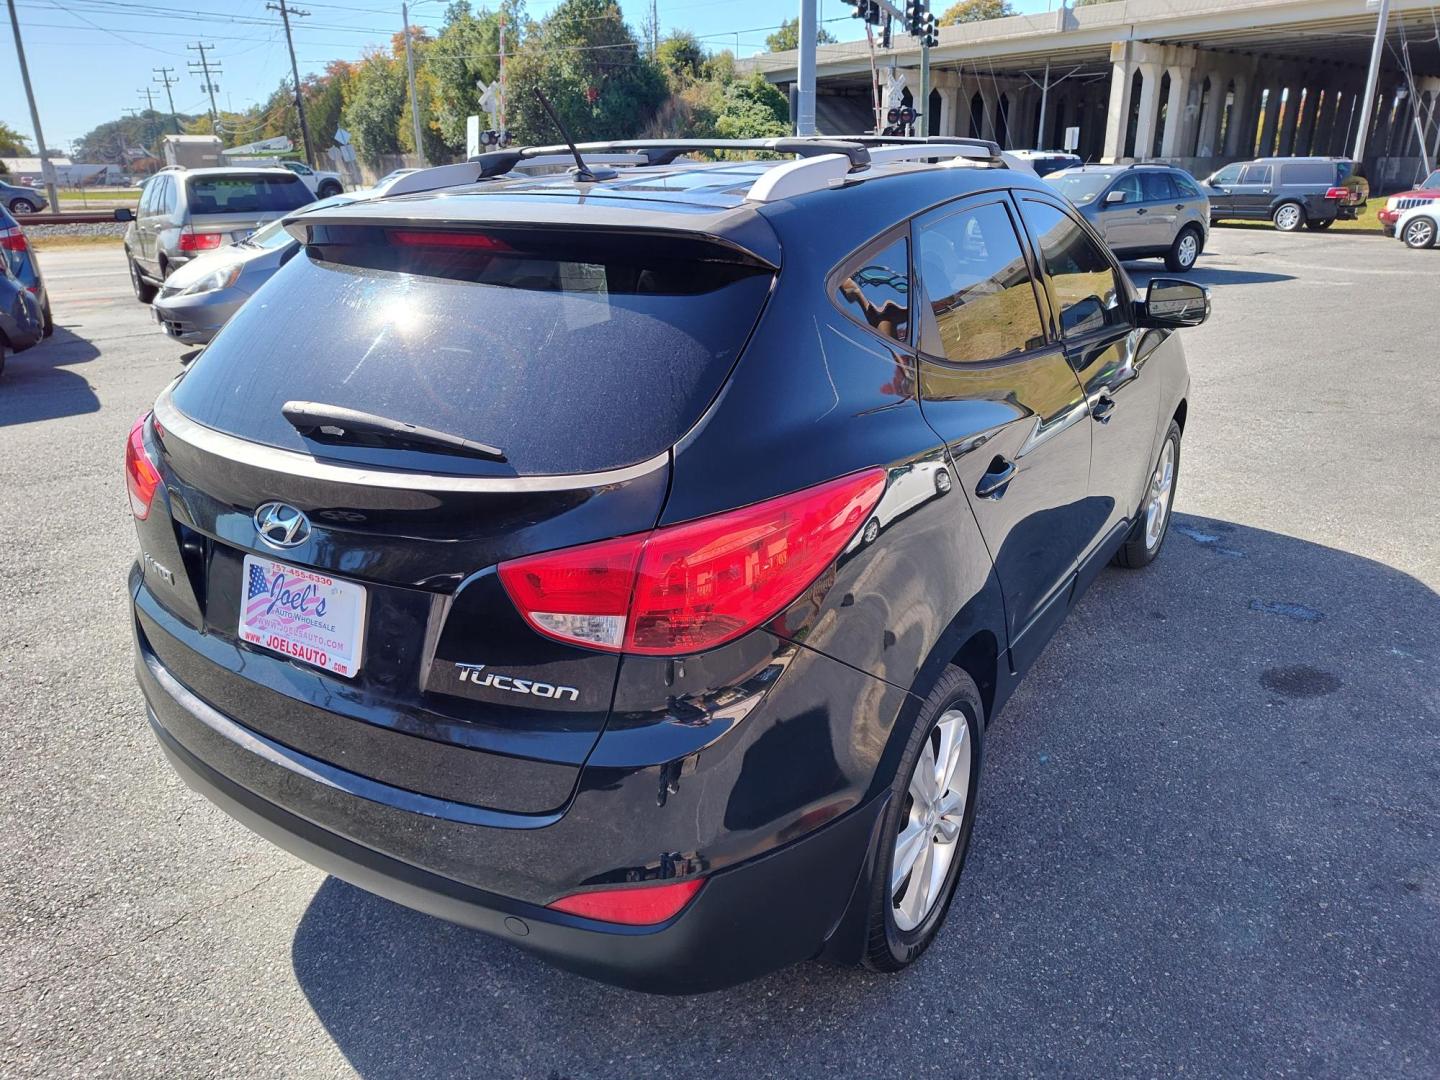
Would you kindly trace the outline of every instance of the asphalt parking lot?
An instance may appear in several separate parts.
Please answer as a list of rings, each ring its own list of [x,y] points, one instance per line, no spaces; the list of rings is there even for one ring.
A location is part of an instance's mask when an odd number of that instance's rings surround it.
[[[124,576],[136,550],[121,470],[124,435],[187,355],[163,336],[132,296],[117,247],[42,254],[59,327],[53,341],[12,359],[0,384],[1,712],[0,1074],[11,1076],[431,1077],[1136,1075],[1440,1076],[1440,447],[1440,255],[1376,237],[1218,229],[1195,277],[1215,288],[1212,322],[1186,334],[1193,384],[1173,529],[1161,559],[1146,572],[1106,571],[990,731],[973,848],[945,932],[921,963],[897,978],[806,964],[732,991],[691,999],[655,999],[601,986],[541,965],[513,947],[399,908],[315,871],[249,834],[180,784],[149,735],[131,668]]]

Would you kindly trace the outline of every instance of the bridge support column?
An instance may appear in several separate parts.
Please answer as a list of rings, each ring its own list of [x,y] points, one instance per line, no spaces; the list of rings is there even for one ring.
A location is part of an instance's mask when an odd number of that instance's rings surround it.
[[[1225,133],[1224,147],[1216,147],[1215,154],[1227,156],[1250,156],[1253,152],[1259,116],[1259,86],[1253,70],[1248,74],[1233,75],[1234,93],[1229,129]]]
[[[1268,92],[1263,107],[1263,115],[1260,122],[1260,137],[1258,156],[1264,157],[1274,155],[1275,139],[1281,104],[1282,87],[1272,84],[1266,88]]]
[[[1299,79],[1291,79],[1285,93],[1285,99],[1283,105],[1283,115],[1276,152],[1277,156],[1289,156],[1294,153],[1295,139],[1299,111],[1302,105],[1301,97],[1303,92]]]
[[[1184,148],[1190,142],[1186,137],[1192,127],[1190,119],[1192,112],[1189,102],[1194,70],[1192,65],[1171,67],[1168,100],[1166,104],[1166,119],[1162,139],[1160,155],[1165,158],[1172,158],[1184,155]]]
[[[1153,156],[1153,148],[1159,112],[1159,91],[1163,70],[1159,63],[1143,62],[1138,65],[1142,78],[1133,155],[1136,160],[1145,160]]]
[[[1131,105],[1131,95],[1135,65],[1129,54],[1135,43],[1128,42],[1112,44],[1112,76],[1106,122],[1106,132],[1103,150],[1103,159],[1107,161],[1117,161],[1124,155]]]

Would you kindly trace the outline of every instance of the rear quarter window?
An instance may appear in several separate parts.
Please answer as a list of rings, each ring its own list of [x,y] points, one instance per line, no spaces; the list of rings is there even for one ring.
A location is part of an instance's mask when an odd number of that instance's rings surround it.
[[[430,472],[536,475],[598,471],[643,461],[669,448],[695,423],[726,380],[764,305],[772,277],[770,269],[707,257],[694,243],[683,253],[659,240],[642,242],[556,231],[554,236],[508,234],[492,248],[432,246],[435,233],[350,227],[344,242],[311,245],[273,276],[220,332],[174,391],[174,403],[197,422],[261,443],[339,460]],[[321,402],[440,430],[502,448],[508,462],[497,464],[418,451],[322,445],[306,441],[282,416],[281,407],[292,399]]]
[[[1294,184],[1311,185],[1333,185],[1339,182],[1336,166],[1330,163],[1293,163],[1280,166],[1280,183],[1290,185]]]
[[[191,214],[255,213],[284,211],[298,208],[313,200],[309,190],[300,179],[294,176],[225,176],[191,177],[186,180]]]

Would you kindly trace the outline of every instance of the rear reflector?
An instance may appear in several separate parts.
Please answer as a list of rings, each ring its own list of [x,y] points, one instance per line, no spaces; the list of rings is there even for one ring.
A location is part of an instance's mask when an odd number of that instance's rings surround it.
[[[548,905],[550,909],[595,920],[627,925],[653,925],[666,921],[681,911],[700,890],[705,881],[697,878],[674,883],[581,893],[564,897]]]
[[[132,428],[127,442],[125,463],[127,484],[132,512],[136,520],[145,520],[148,516],[156,493],[161,483],[161,478],[144,446],[144,428],[148,414],[141,417]]]
[[[494,251],[511,251],[510,246],[497,238],[483,233],[406,230],[388,230],[388,237],[392,244],[409,247],[429,247],[474,249]]]
[[[815,582],[857,532],[880,498],[888,475],[883,468],[874,468],[747,507],[640,534],[500,563],[499,576],[516,607],[534,629],[550,637],[607,651],[659,655],[684,655],[716,647],[738,637],[778,615]]]
[[[222,245],[223,237],[217,233],[201,233],[185,232],[180,235],[179,242],[179,249],[183,251],[196,251],[216,249]]]

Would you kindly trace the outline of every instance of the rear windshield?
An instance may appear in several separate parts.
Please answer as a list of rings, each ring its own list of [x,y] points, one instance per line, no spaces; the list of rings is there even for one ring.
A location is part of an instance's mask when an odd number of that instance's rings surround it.
[[[187,179],[190,212],[194,214],[279,212],[298,208],[314,200],[308,188],[297,176],[250,175],[191,177]]]
[[[706,259],[706,252],[652,241],[583,240],[573,232],[550,239],[481,237],[466,247],[446,247],[444,234],[349,227],[336,229],[288,263],[245,304],[199,358],[174,392],[175,405],[200,423],[259,442],[339,460],[434,472],[537,475],[602,470],[646,460],[676,443],[721,388],[764,303],[772,274],[766,267]],[[318,402],[371,413],[500,447],[508,461],[500,464],[418,450],[321,444],[304,438],[281,416],[282,405],[291,400]]]

